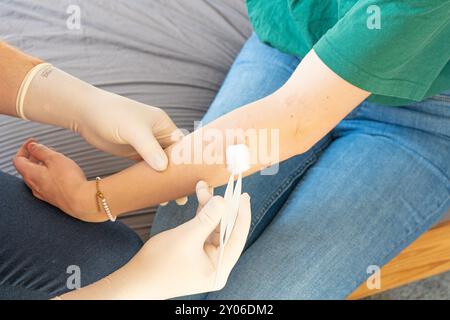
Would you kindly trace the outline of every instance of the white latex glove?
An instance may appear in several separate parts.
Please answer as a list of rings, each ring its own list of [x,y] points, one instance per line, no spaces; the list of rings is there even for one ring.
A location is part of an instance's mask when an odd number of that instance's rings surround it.
[[[88,142],[101,150],[120,156],[131,158],[137,160],[141,157],[154,169],[160,171],[167,167],[168,159],[163,149],[180,139],[182,135],[165,112],[161,109],[143,104],[97,88],[70,75],[48,64],[41,64],[32,69],[25,78],[19,91],[17,102],[17,113],[21,118],[66,128],[78,133]]]
[[[212,236],[226,212],[225,200],[218,196],[212,197],[205,183],[199,183],[197,189],[201,209],[193,219],[178,227],[159,234],[150,239],[132,260],[123,267],[109,276],[92,285],[74,292],[63,295],[61,299],[166,299],[222,289],[226,284],[229,274],[241,255],[248,235],[251,220],[250,199],[248,194],[243,194],[241,198],[238,216],[229,241],[225,247],[220,274],[217,276],[217,258],[219,249]]]

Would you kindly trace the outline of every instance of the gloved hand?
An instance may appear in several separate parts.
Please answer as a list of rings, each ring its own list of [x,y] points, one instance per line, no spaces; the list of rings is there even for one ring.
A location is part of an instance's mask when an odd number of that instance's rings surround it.
[[[168,161],[163,149],[180,139],[182,135],[173,122],[164,111],[97,88],[70,75],[48,64],[40,64],[31,70],[25,78],[19,91],[17,99],[17,114],[22,118],[66,128],[78,133],[88,142],[99,149],[113,154],[138,160],[141,156],[154,170],[162,171],[167,167]]]
[[[225,285],[232,269],[238,260],[243,249],[249,232],[251,218],[250,199],[247,193],[241,196],[238,216],[229,241],[225,247],[220,274],[217,275],[217,257],[219,253],[219,248],[211,238],[221,219],[225,214],[227,209],[223,198],[218,196],[212,197],[205,183],[199,183],[197,187],[197,196],[199,200],[201,209],[193,219],[173,229],[161,233],[151,238],[131,261],[123,267],[109,276],[85,288],[63,295],[61,299],[166,299],[222,289]]]

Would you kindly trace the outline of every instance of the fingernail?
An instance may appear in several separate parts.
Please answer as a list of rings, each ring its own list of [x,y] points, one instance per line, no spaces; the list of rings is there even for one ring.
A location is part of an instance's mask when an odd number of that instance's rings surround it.
[[[188,197],[184,197],[176,200],[177,205],[182,206],[186,204],[187,204],[188,200]]]
[[[208,187],[207,183],[203,181],[199,181],[196,186],[196,190],[198,190],[208,188]]]
[[[160,206],[164,207],[168,205],[169,202],[163,202],[165,203],[161,203]]]
[[[156,168],[154,169],[161,171],[165,170],[167,167],[167,158],[160,154],[161,153],[156,153],[154,156],[155,164]]]
[[[32,150],[34,150],[37,144],[34,142],[33,142],[29,144],[29,148]]]

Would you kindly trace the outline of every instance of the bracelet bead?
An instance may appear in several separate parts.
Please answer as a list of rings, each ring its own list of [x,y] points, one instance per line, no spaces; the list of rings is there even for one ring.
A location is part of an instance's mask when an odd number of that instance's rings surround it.
[[[108,217],[110,221],[115,222],[116,218],[112,213],[106,198],[100,189],[100,184],[101,178],[97,176],[96,181],[96,194],[97,208],[99,212],[100,212],[102,208]]]

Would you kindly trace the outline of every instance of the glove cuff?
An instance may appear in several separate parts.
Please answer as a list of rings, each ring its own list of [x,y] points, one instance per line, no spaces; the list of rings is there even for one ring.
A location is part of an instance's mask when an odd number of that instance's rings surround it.
[[[49,63],[41,63],[30,70],[25,77],[19,89],[16,100],[16,112],[19,117],[25,120],[28,120],[25,115],[24,112],[24,103],[25,97],[31,83],[35,76],[41,72],[45,72],[45,71],[53,66]]]

